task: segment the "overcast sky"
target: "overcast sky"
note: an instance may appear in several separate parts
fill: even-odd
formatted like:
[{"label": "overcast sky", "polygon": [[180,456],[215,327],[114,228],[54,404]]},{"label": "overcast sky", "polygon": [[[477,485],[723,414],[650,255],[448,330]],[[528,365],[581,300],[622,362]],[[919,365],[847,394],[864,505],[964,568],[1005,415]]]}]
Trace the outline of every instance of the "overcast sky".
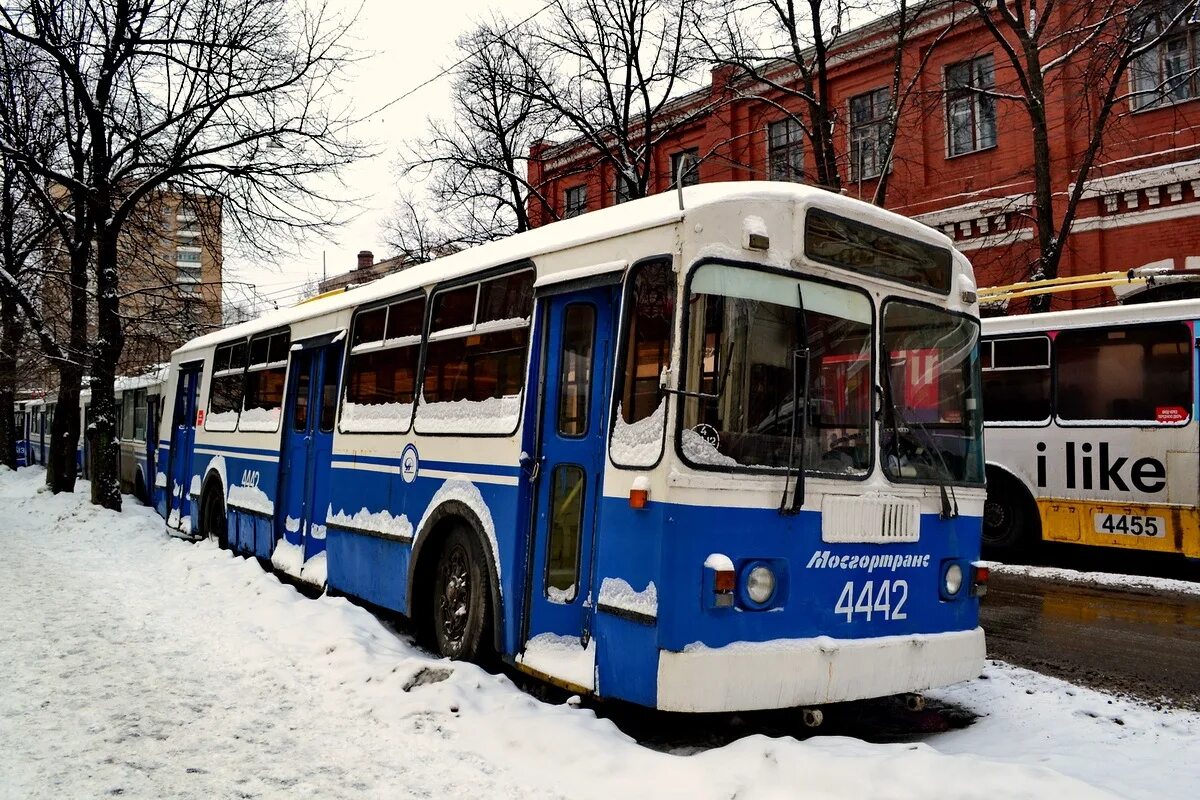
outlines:
[{"label": "overcast sky", "polygon": [[[372,250],[378,260],[388,254],[379,229],[398,192],[392,166],[405,140],[422,135],[428,115],[448,115],[449,79],[441,78],[361,125],[358,138],[375,142],[380,154],[344,172],[345,193],[363,198],[361,212],[356,220],[338,229],[330,240],[311,239],[295,256],[281,257],[276,265],[266,267],[227,248],[225,262],[226,300],[237,300],[245,294],[231,282],[244,281],[253,285],[258,294],[288,306],[295,301],[294,286],[322,275],[322,254],[330,276],[353,268],[358,250]],[[542,0],[328,0],[331,6],[350,15],[362,4],[353,32],[355,47],[375,55],[354,67],[343,91],[362,114],[374,110],[440,72],[456,60],[455,39],[475,22],[498,11],[515,22],[545,5]]]}]

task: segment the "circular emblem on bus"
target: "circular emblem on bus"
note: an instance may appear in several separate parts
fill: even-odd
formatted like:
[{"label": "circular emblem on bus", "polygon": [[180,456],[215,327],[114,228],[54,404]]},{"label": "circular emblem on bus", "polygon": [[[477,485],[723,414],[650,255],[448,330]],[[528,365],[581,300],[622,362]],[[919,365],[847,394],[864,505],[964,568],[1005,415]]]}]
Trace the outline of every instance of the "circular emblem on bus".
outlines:
[{"label": "circular emblem on bus", "polygon": [[400,473],[404,482],[411,483],[416,479],[419,468],[419,459],[417,448],[412,444],[408,444],[402,452]]},{"label": "circular emblem on bus", "polygon": [[715,448],[719,448],[720,442],[720,438],[716,429],[710,425],[705,423],[701,423],[692,428],[693,432],[697,434],[704,439]]}]

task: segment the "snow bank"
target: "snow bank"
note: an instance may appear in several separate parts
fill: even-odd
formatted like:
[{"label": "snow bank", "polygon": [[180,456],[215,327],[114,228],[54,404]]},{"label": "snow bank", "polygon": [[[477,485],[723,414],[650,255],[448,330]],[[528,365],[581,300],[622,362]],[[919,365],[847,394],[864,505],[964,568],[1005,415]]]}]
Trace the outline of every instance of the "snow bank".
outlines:
[{"label": "snow bank", "polygon": [[611,459],[614,463],[629,466],[651,466],[657,461],[662,450],[662,441],[665,423],[666,403],[665,397],[652,414],[633,423],[626,423],[619,403],[610,446]]},{"label": "snow bank", "polygon": [[479,401],[466,400],[437,402],[421,402],[416,413],[417,429],[424,433],[509,434],[516,430],[520,414],[520,395],[511,395],[499,398],[490,398]]},{"label": "snow bank", "polygon": [[340,421],[340,430],[347,432],[406,432],[409,428],[414,404],[396,402],[372,404],[358,404],[348,400],[343,403]]},{"label": "snow bank", "polygon": [[649,582],[646,588],[641,591],[637,591],[624,579],[607,577],[602,581],[598,601],[599,605],[607,606],[651,617],[657,617],[657,590],[653,581]]},{"label": "snow bank", "polygon": [[[803,741],[759,735],[749,717],[740,725],[747,735],[729,745],[667,752],[641,745],[587,708],[546,704],[469,663],[449,664],[422,651],[366,610],[341,597],[310,600],[263,572],[255,560],[234,557],[208,541],[190,545],[167,538],[153,510],[132,505],[121,515],[90,506],[85,489],[72,494],[38,494],[44,471],[26,469],[0,474],[0,637],[7,671],[0,689],[0,792],[15,797],[375,797],[417,794],[439,797],[595,798],[869,798],[873,800],[1126,797],[1141,800],[1194,797],[1200,792],[1200,763],[1188,756],[1200,738],[1200,714],[1164,711],[996,663],[985,667],[984,679],[927,694],[984,715],[969,728],[880,745],[844,736],[819,736]],[[576,641],[538,640],[530,650],[545,665],[586,665],[592,656]],[[369,742],[370,746],[330,746],[330,742]]]},{"label": "snow bank", "polygon": [[334,513],[330,504],[327,511],[326,524],[338,527],[346,527],[379,533],[389,536],[412,539],[413,535],[413,527],[407,516],[403,514],[394,516],[387,511],[371,512],[364,506],[352,516],[346,514],[344,509]]},{"label": "snow bank", "polygon": [[1096,572],[1085,572],[1064,568],[1007,564],[1001,562],[983,561],[979,564],[989,567],[994,573],[1028,577],[1053,581],[1093,585],[1119,589],[1136,590],[1168,591],[1187,594],[1200,595],[1200,583],[1165,578]]}]

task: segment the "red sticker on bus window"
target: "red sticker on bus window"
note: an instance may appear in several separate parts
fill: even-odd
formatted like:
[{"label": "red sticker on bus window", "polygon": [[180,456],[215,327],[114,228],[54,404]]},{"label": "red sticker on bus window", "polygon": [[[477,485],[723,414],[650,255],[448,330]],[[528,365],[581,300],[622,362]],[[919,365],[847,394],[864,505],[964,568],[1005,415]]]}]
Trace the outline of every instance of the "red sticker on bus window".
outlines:
[{"label": "red sticker on bus window", "polygon": [[203,427],[205,413],[204,409],[198,409],[196,417],[196,427]]},{"label": "red sticker on bus window", "polygon": [[1168,423],[1185,422],[1188,418],[1188,412],[1184,407],[1176,406],[1161,406],[1156,408],[1156,421],[1162,423]]}]

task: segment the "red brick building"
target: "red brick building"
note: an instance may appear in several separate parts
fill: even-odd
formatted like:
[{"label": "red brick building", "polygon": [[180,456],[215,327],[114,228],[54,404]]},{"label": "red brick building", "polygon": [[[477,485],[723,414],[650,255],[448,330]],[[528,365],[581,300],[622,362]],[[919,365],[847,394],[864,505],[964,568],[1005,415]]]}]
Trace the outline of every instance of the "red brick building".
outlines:
[{"label": "red brick building", "polygon": [[[1015,78],[1000,47],[975,18],[958,8],[960,20],[944,35],[949,12],[918,30],[904,53],[906,74],[915,75],[927,48],[937,42],[901,115],[885,206],[946,232],[975,264],[981,287],[1025,280],[1037,255],[1030,213],[1033,202],[1033,146],[1028,113],[1014,101],[946,87],[983,86],[1001,94],[1012,91]],[[1090,175],[1058,274],[1067,276],[1153,265],[1200,269],[1200,22],[1183,25],[1134,66],[1106,132],[1103,146]],[[663,142],[654,155],[651,193],[673,186],[672,166],[689,150],[699,160],[696,178],[703,182],[776,178],[807,180],[815,166],[807,147],[775,102],[790,110],[797,101],[748,84],[729,68],[718,68],[708,88],[677,100],[677,112],[710,103],[714,109]],[[894,69],[890,29],[885,19],[843,36],[832,56],[830,74],[844,194],[872,199],[879,170],[872,143],[879,131],[879,104],[885,104]],[[582,141],[533,147],[529,175],[564,217],[616,203],[615,173]],[[1079,122],[1088,94],[1081,71],[1068,66],[1048,87],[1052,182],[1057,209],[1072,185],[1089,126]],[[1055,309],[1114,302],[1108,289],[1054,297]],[[549,221],[536,207],[531,209],[535,225]],[[1057,4],[1054,12],[1063,16],[1072,4]]]}]

